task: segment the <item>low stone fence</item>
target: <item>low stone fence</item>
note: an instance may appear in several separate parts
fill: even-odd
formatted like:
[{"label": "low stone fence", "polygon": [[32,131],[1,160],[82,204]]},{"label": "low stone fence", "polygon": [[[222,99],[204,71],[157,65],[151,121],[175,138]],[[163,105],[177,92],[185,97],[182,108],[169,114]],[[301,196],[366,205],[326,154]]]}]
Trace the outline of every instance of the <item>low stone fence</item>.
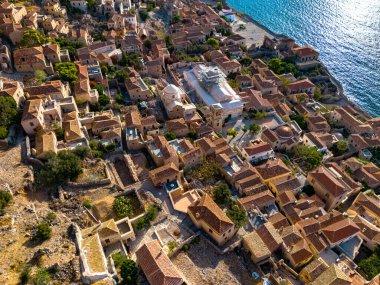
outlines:
[{"label": "low stone fence", "polygon": [[25,142],[25,148],[26,154],[25,152],[26,157],[26,161],[31,164],[36,165],[42,167],[44,165],[42,161],[32,156],[31,151],[30,142],[30,138],[27,136],[26,135]]}]

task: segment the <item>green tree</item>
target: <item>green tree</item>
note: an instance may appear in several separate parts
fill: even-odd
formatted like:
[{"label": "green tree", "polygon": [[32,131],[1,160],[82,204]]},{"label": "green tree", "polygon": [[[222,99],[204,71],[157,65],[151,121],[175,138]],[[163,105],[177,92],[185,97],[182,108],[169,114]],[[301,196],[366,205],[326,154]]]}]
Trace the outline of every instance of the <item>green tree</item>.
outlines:
[{"label": "green tree", "polygon": [[123,218],[127,216],[131,216],[133,212],[133,207],[130,199],[124,196],[120,196],[115,199],[113,203],[113,210],[118,218]]},{"label": "green tree", "polygon": [[211,46],[214,49],[219,49],[219,42],[218,40],[213,38],[209,38],[207,41],[207,45]]},{"label": "green tree", "polygon": [[167,140],[170,141],[176,139],[176,135],[172,132],[168,131],[166,131],[164,135]]},{"label": "green tree", "polygon": [[236,226],[240,227],[245,226],[248,221],[248,219],[246,215],[244,210],[241,208],[235,203],[231,203],[230,207],[226,212],[227,216],[231,219]]},{"label": "green tree", "polygon": [[182,21],[182,19],[177,13],[175,16],[174,14],[170,20],[170,24],[173,24],[178,23]]},{"label": "green tree", "polygon": [[235,129],[228,129],[226,133],[227,133],[227,135],[234,137],[237,135],[238,131]]},{"label": "green tree", "polygon": [[247,66],[246,67],[251,65],[252,63],[252,59],[249,57],[245,57],[241,59],[240,62],[243,66]]},{"label": "green tree", "polygon": [[60,77],[63,81],[67,81],[71,83],[75,83],[76,82],[78,78],[77,73],[77,69],[74,63],[70,62],[64,62],[60,63],[55,64],[55,68],[58,73]]},{"label": "green tree", "polygon": [[143,10],[139,10],[139,15],[142,22],[145,22],[149,17],[149,16],[148,12]]},{"label": "green tree", "polygon": [[146,40],[145,40],[143,44],[146,49],[151,50],[152,48],[152,42],[148,39]]},{"label": "green tree", "polygon": [[120,267],[120,274],[124,284],[134,284],[136,283],[138,270],[136,264],[133,260],[129,259],[128,259],[124,261],[123,261]]},{"label": "green tree", "polygon": [[321,91],[321,89],[317,87],[316,88],[314,94],[314,99],[318,101],[319,100],[321,99],[321,94],[322,96]]},{"label": "green tree", "polygon": [[47,76],[46,72],[42,70],[37,70],[34,72],[34,76],[38,84],[40,84],[44,82],[46,80]]},{"label": "green tree", "polygon": [[259,132],[261,129],[260,125],[255,124],[251,124],[249,127],[249,130],[253,133],[255,134]]},{"label": "green tree", "polygon": [[89,10],[94,12],[95,10],[96,12],[96,7],[97,1],[95,0],[86,0],[87,2],[87,7]]},{"label": "green tree", "polygon": [[27,30],[23,31],[23,35],[21,39],[20,44],[23,47],[35,47],[40,46],[48,42],[49,40],[50,39],[41,34],[38,30],[34,29],[30,29],[32,30]]},{"label": "green tree", "polygon": [[344,140],[342,140],[336,143],[336,145],[338,150],[343,153],[347,151],[349,147],[348,142]]},{"label": "green tree", "polygon": [[0,139],[5,138],[8,136],[8,132],[9,128],[12,124],[16,123],[18,114],[17,111],[17,106],[16,102],[12,97],[8,96],[0,96]]},{"label": "green tree", "polygon": [[216,7],[218,11],[221,11],[223,7],[222,1],[220,1],[218,2]]},{"label": "green tree", "polygon": [[74,154],[82,159],[86,158],[87,156],[88,158],[91,152],[91,149],[87,146],[77,146],[73,151]]},{"label": "green tree", "polygon": [[39,241],[45,241],[51,238],[52,232],[52,230],[48,223],[44,222],[42,222],[36,226],[36,232],[34,238]]},{"label": "green tree", "polygon": [[124,82],[125,79],[129,77],[128,71],[127,73],[125,70],[119,70],[115,72],[115,78],[119,80],[120,82]]},{"label": "green tree", "polygon": [[303,161],[308,164],[307,170],[311,170],[315,168],[320,165],[321,161],[322,163],[323,156],[315,147],[300,145],[298,145],[295,149],[294,155]]},{"label": "green tree", "polygon": [[12,196],[8,191],[0,190],[0,215],[3,215],[4,213],[5,208],[7,207],[12,200]]},{"label": "green tree", "polygon": [[144,217],[146,221],[152,221],[156,218],[158,213],[158,207],[152,204],[150,205],[149,205],[146,212],[145,217]]},{"label": "green tree", "polygon": [[254,116],[256,120],[261,120],[265,118],[266,118],[267,114],[267,112],[265,111],[258,111],[260,112],[256,112]]},{"label": "green tree", "polygon": [[99,95],[99,97],[98,102],[101,107],[103,107],[107,106],[110,102],[110,100],[108,96],[104,94],[103,94]]},{"label": "green tree", "polygon": [[[65,37],[62,37],[56,40],[61,49],[67,49],[72,60],[73,59],[74,59],[77,53],[76,50],[83,47],[83,45],[82,43],[77,41],[73,41]],[[92,1],[96,1],[94,0],[89,0]]]},{"label": "green tree", "polygon": [[227,184],[224,183],[214,187],[212,194],[213,199],[217,204],[222,205],[226,204],[230,201],[231,195],[231,193],[229,189]]},{"label": "green tree", "polygon": [[290,119],[296,121],[299,126],[302,130],[306,130],[308,125],[307,126],[307,121],[306,121],[304,116],[300,114],[296,113],[298,114],[291,115],[290,118]]},{"label": "green tree", "polygon": [[287,63],[278,58],[271,58],[268,63],[268,67],[277,74],[291,73],[296,77],[298,77],[300,73],[293,63]]},{"label": "green tree", "polygon": [[81,162],[78,156],[73,153],[69,151],[62,151],[57,154],[52,153],[48,153],[46,157],[47,161],[42,168],[40,173],[41,181],[46,185],[52,185],[63,182],[67,181],[71,181],[75,179],[82,173],[82,169]]}]

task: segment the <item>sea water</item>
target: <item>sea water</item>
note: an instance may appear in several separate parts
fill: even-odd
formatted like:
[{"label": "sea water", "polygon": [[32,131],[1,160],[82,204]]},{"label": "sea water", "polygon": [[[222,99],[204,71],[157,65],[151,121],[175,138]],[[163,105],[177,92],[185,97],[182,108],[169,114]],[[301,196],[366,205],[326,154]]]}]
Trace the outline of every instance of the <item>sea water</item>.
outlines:
[{"label": "sea water", "polygon": [[228,4],[233,8],[250,16],[276,33],[285,34],[295,39],[299,45],[311,45],[320,52],[320,59],[328,67],[330,71],[342,84],[344,88],[344,92],[349,98],[374,116],[380,116],[380,0],[227,0]]}]

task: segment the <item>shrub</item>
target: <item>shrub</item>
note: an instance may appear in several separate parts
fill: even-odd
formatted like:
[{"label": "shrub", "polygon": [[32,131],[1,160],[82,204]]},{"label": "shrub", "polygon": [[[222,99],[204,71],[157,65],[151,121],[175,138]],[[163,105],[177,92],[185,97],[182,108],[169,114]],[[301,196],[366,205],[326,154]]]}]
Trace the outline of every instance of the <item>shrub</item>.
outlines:
[{"label": "shrub", "polygon": [[231,197],[231,192],[230,192],[227,184],[223,183],[215,187],[214,188],[212,195],[215,202],[220,205],[223,205],[229,202]]},{"label": "shrub", "polygon": [[82,159],[83,159],[89,156],[91,151],[91,149],[89,147],[85,146],[77,146],[73,151],[74,154]]},{"label": "shrub", "polygon": [[140,9],[139,14],[140,18],[142,22],[145,22],[149,17],[149,16],[148,12],[141,10]]},{"label": "shrub", "polygon": [[124,196],[120,196],[115,199],[113,203],[113,210],[118,218],[123,218],[127,216],[131,216],[133,212],[133,209],[132,204],[130,199]]},{"label": "shrub", "polygon": [[209,38],[207,41],[207,45],[211,46],[214,49],[219,49],[219,41],[213,38]]},{"label": "shrub", "polygon": [[53,222],[56,218],[56,214],[54,212],[50,212],[46,215],[46,219],[50,222]]},{"label": "shrub", "polygon": [[263,111],[258,111],[260,112],[256,112],[254,116],[256,120],[261,120],[265,118],[267,116],[267,112]]},{"label": "shrub", "polygon": [[125,103],[122,95],[121,94],[117,94],[115,97],[115,101],[119,104],[124,104]]},{"label": "shrub", "polygon": [[170,241],[169,240],[168,245],[169,252],[172,252],[178,245],[176,241]]},{"label": "shrub", "polygon": [[50,239],[52,234],[52,230],[48,223],[44,222],[40,222],[42,223],[38,224],[36,228],[37,228],[34,238],[39,241],[44,241]]},{"label": "shrub", "polygon": [[315,168],[320,165],[321,161],[322,163],[323,156],[315,147],[299,145],[295,148],[294,156],[302,160],[304,162],[308,164],[307,169],[307,170],[311,170]]},{"label": "shrub", "polygon": [[31,278],[31,266],[29,264],[25,264],[27,265],[24,265],[20,274],[19,279],[21,285],[23,285],[28,284]]},{"label": "shrub", "polygon": [[53,153],[49,153],[46,157],[47,157],[47,161],[44,165],[42,169],[40,174],[43,184],[48,185],[52,185],[66,181],[71,181],[75,179],[82,173],[82,169],[81,162],[78,156],[73,153],[69,151],[60,151],[57,155]]},{"label": "shrub", "polygon": [[8,191],[0,190],[0,215],[3,215],[4,213],[5,208],[8,206],[12,199],[12,196]]},{"label": "shrub", "polygon": [[34,285],[48,285],[51,281],[51,277],[49,273],[46,269],[40,268],[40,270],[39,268],[33,276],[32,280],[32,284]]},{"label": "shrub", "polygon": [[177,139],[176,138],[176,136],[173,132],[167,131],[164,135],[165,137],[168,141],[173,140]]},{"label": "shrub", "polygon": [[372,279],[380,273],[380,246],[378,245],[375,249],[373,254],[369,257],[360,261],[358,264],[361,271],[366,275],[367,279]]},{"label": "shrub", "polygon": [[127,256],[126,256],[123,254],[119,252],[116,252],[112,254],[112,258],[114,262],[116,268],[119,268],[122,264],[124,262],[128,260]]},{"label": "shrub", "polygon": [[136,228],[137,230],[141,230],[148,226],[149,225],[147,221],[143,218],[145,217],[143,217],[139,218],[136,222]]},{"label": "shrub", "polygon": [[261,127],[259,125],[255,124],[251,124],[249,127],[249,129],[252,133],[256,134],[257,133],[261,130]]},{"label": "shrub", "polygon": [[86,199],[86,200],[83,201],[83,206],[88,209],[91,209],[92,207],[91,201],[90,201]]},{"label": "shrub", "polygon": [[6,96],[0,96],[0,139],[5,138],[8,136],[8,132],[9,128],[12,124],[17,123],[17,106],[16,101],[12,98],[14,97]]},{"label": "shrub", "polygon": [[55,66],[55,68],[58,73],[60,77],[63,81],[67,81],[71,83],[75,83],[76,82],[78,78],[77,73],[77,69],[74,63],[70,62],[60,62],[62,63],[57,63]]},{"label": "shrub", "polygon": [[47,74],[46,75],[45,71],[41,70],[37,70],[34,72],[34,76],[37,82],[38,83],[40,84],[46,80]]},{"label": "shrub", "polygon": [[148,221],[152,221],[156,218],[158,214],[158,210],[157,206],[153,205],[149,205],[147,209],[147,211],[145,215],[145,219]]},{"label": "shrub", "polygon": [[230,207],[226,212],[227,216],[231,219],[236,226],[240,227],[245,225],[248,221],[248,219],[245,213],[245,210],[241,209],[237,204],[233,203],[231,203]]},{"label": "shrub", "polygon": [[235,129],[230,129],[226,131],[227,135],[235,137],[237,135],[238,131]]},{"label": "shrub", "polygon": [[290,119],[296,121],[299,126],[302,130],[306,130],[308,125],[307,126],[307,121],[306,121],[304,116],[299,114],[294,114],[296,115],[292,115],[291,114]]},{"label": "shrub", "polygon": [[138,270],[136,264],[133,260],[129,259],[123,261],[120,267],[120,274],[122,278],[124,284],[133,284],[136,282]]}]

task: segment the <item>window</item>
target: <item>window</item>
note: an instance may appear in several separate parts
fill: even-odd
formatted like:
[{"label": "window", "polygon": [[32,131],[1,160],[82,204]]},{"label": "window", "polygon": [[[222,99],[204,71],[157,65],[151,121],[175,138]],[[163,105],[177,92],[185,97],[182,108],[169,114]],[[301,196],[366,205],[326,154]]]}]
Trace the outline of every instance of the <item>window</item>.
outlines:
[{"label": "window", "polygon": [[213,233],[212,229],[210,227],[209,232],[209,233]]},{"label": "window", "polygon": [[30,122],[30,126],[32,126],[33,128],[34,124],[33,122],[32,122]]}]

